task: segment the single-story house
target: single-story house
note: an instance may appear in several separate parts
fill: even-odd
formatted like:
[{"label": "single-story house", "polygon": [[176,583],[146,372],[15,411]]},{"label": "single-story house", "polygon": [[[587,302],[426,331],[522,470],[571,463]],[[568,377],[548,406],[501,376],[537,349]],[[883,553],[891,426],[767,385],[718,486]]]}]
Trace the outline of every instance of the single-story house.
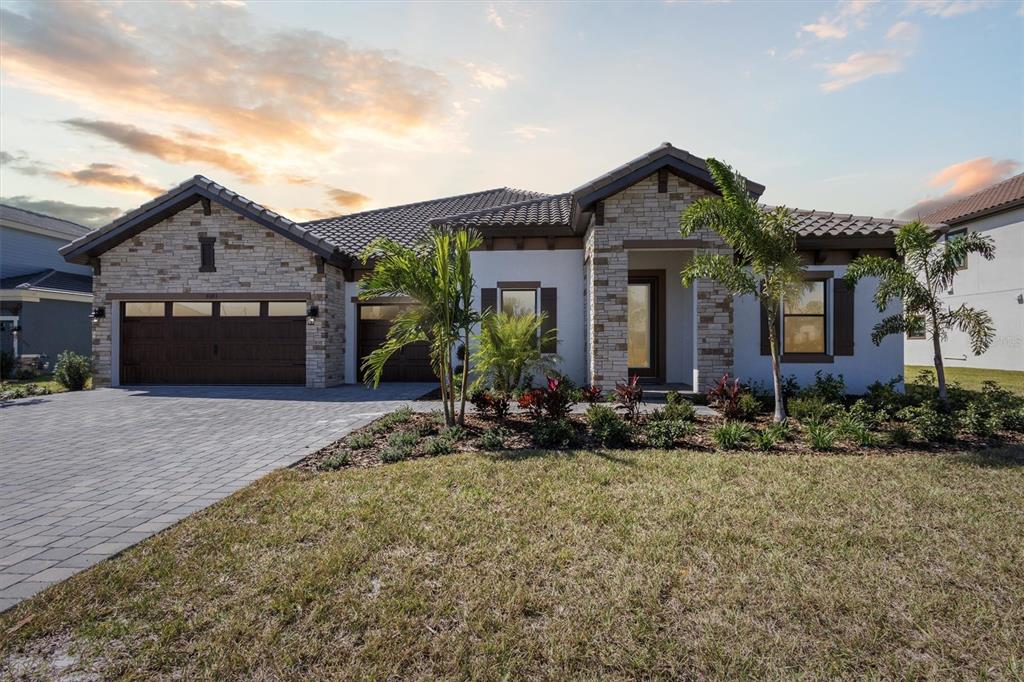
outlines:
[{"label": "single-story house", "polygon": [[[320,387],[361,381],[360,360],[380,342],[402,301],[358,299],[360,278],[368,271],[357,255],[379,235],[410,244],[432,226],[475,227],[485,243],[472,257],[479,305],[498,309],[544,311],[556,332],[561,371],[577,382],[610,387],[630,374],[704,390],[725,373],[768,383],[771,377],[761,310],[756,301],[731,296],[713,280],[682,287],[677,273],[696,251],[731,252],[718,235],[708,230],[682,239],[677,218],[690,201],[717,191],[702,159],[667,143],[569,192],[555,194],[500,188],[297,224],[199,175],[60,250],[70,262],[92,265],[96,300],[93,346],[97,385],[164,383],[292,383]],[[883,316],[872,305],[873,282],[867,280],[852,291],[839,280],[851,259],[861,253],[893,254],[894,220],[793,209],[799,241],[814,283],[802,300],[789,303],[781,313],[784,341],[783,372],[808,382],[817,370],[844,375],[853,392],[903,373],[903,342],[895,336],[874,347],[870,330]],[[412,348],[391,362],[384,381],[431,379],[424,349]],[[749,192],[759,197],[765,186],[749,181]]]},{"label": "single-story house", "polygon": [[[968,255],[952,286],[943,297],[946,305],[954,309],[963,304],[985,310],[991,315],[995,331],[995,338],[990,348],[978,357],[973,354],[966,334],[953,329],[942,345],[944,364],[948,367],[961,367],[1024,371],[1024,172],[963,198],[923,217],[926,222],[944,224],[944,238],[948,240],[970,232],[978,232],[991,237],[995,246],[995,259],[989,262],[976,254]],[[932,342],[920,334],[910,334],[905,343],[906,362],[913,365],[932,365],[934,353]]]},{"label": "single-story house", "polygon": [[59,248],[89,233],[89,228],[69,221],[0,203],[0,349],[32,364],[42,364],[51,369],[61,351],[68,350],[87,355],[91,352],[90,314],[92,307],[92,270],[86,265],[68,263],[60,256]]}]

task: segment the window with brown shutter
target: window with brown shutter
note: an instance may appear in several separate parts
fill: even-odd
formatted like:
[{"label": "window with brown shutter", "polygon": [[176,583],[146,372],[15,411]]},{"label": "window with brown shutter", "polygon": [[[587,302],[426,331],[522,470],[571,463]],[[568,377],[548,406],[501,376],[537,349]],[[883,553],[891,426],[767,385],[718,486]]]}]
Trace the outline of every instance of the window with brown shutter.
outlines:
[{"label": "window with brown shutter", "polygon": [[485,312],[489,309],[493,312],[497,312],[497,288],[481,288],[481,312]]},{"label": "window with brown shutter", "polygon": [[846,283],[844,279],[833,279],[833,352],[834,356],[852,356],[854,352],[854,288]]},{"label": "window with brown shutter", "polygon": [[[557,332],[557,289],[553,287],[542,287],[540,290],[540,305],[541,313],[545,315],[541,327],[541,332],[542,336],[551,331]],[[553,335],[549,342],[542,345],[541,350],[542,353],[553,353],[557,352],[557,340]]]}]

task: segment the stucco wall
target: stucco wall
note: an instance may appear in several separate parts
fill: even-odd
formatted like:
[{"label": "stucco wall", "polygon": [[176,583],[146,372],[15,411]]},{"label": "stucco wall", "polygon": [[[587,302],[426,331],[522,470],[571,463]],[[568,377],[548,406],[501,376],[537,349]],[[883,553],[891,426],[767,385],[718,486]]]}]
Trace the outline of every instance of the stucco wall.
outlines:
[{"label": "stucco wall", "polygon": [[[952,292],[943,297],[947,305],[955,309],[963,304],[989,311],[996,329],[996,337],[990,349],[980,356],[973,355],[967,336],[959,331],[952,331],[942,345],[944,364],[950,367],[966,367],[1024,371],[1024,302],[1024,233],[1024,207],[983,218],[965,224],[970,232],[979,232],[992,238],[995,244],[995,259],[991,262],[972,254],[968,260],[968,268],[957,275]],[[933,361],[933,348],[930,340],[906,339],[905,346],[907,364],[931,365]]]},{"label": "stucco wall", "polygon": [[[882,319],[900,309],[896,304],[883,313],[879,313],[873,303],[872,297],[878,281],[872,278],[860,281],[854,292],[854,356],[836,356],[833,363],[782,363],[782,376],[794,375],[801,386],[813,381],[816,372],[843,374],[849,393],[862,393],[875,380],[886,381],[903,374],[903,352],[902,339],[898,336],[889,336],[877,348],[871,341],[872,328]],[[759,381],[770,387],[772,383],[770,357],[760,355],[760,304],[755,298],[745,296],[734,298],[735,347],[735,374],[744,381]],[[846,271],[846,266],[829,266],[820,268],[808,267],[810,271],[825,269],[834,271],[836,277],[842,277]],[[833,337],[832,315],[827,316],[827,346],[831,353]],[[831,311],[832,282],[829,282],[828,306]]]},{"label": "stucco wall", "polygon": [[[307,249],[215,203],[209,216],[204,215],[202,207],[198,202],[102,254],[100,275],[94,276],[94,293],[97,305],[118,306],[111,293],[153,293],[165,296],[176,293],[212,293],[305,292],[321,312],[314,325],[307,326],[306,351],[306,381],[308,386],[317,387],[341,382],[344,370],[344,325],[343,304],[336,300],[343,292],[340,271],[328,265],[323,273],[318,273],[315,255]],[[110,314],[93,327],[93,351],[96,385],[110,385],[112,377],[112,344],[117,340],[113,331],[115,314]],[[199,236],[215,237],[215,272],[200,272]]]}]

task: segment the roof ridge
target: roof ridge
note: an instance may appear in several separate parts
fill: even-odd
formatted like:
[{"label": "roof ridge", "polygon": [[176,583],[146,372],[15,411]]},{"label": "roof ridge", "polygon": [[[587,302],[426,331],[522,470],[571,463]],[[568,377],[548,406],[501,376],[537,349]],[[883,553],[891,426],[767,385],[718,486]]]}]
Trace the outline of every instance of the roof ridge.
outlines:
[{"label": "roof ridge", "polygon": [[5,203],[0,203],[0,207],[6,208],[30,214],[35,216],[58,221],[84,229],[88,230],[92,229],[87,226],[59,217],[20,207]]},{"label": "roof ridge", "polygon": [[526,190],[504,186],[484,190],[430,199],[383,207],[363,211],[316,219],[296,224],[303,226],[327,222],[343,218],[352,218],[376,214],[382,212],[432,204],[474,196],[489,194],[506,191],[538,195],[532,198],[541,198],[552,195],[530,190]]},{"label": "roof ridge", "polygon": [[[465,218],[474,217],[492,212],[514,208],[540,201],[556,199],[573,195],[572,191],[553,194],[548,194],[514,202],[492,206],[492,207],[442,216],[429,220],[430,224],[442,223],[457,218]],[[514,191],[523,191],[510,188],[505,188]]]}]

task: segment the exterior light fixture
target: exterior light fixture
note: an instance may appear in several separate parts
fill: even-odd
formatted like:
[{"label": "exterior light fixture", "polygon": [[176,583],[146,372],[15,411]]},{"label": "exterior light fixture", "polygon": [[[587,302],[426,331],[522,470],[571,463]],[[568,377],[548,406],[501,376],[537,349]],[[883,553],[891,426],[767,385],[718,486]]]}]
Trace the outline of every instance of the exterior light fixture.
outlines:
[{"label": "exterior light fixture", "polygon": [[93,308],[92,312],[90,316],[94,324],[98,323],[102,318],[105,318],[105,307],[101,306]]},{"label": "exterior light fixture", "polygon": [[307,311],[307,323],[310,325],[314,325],[319,313],[318,306],[314,305],[310,305]]}]

